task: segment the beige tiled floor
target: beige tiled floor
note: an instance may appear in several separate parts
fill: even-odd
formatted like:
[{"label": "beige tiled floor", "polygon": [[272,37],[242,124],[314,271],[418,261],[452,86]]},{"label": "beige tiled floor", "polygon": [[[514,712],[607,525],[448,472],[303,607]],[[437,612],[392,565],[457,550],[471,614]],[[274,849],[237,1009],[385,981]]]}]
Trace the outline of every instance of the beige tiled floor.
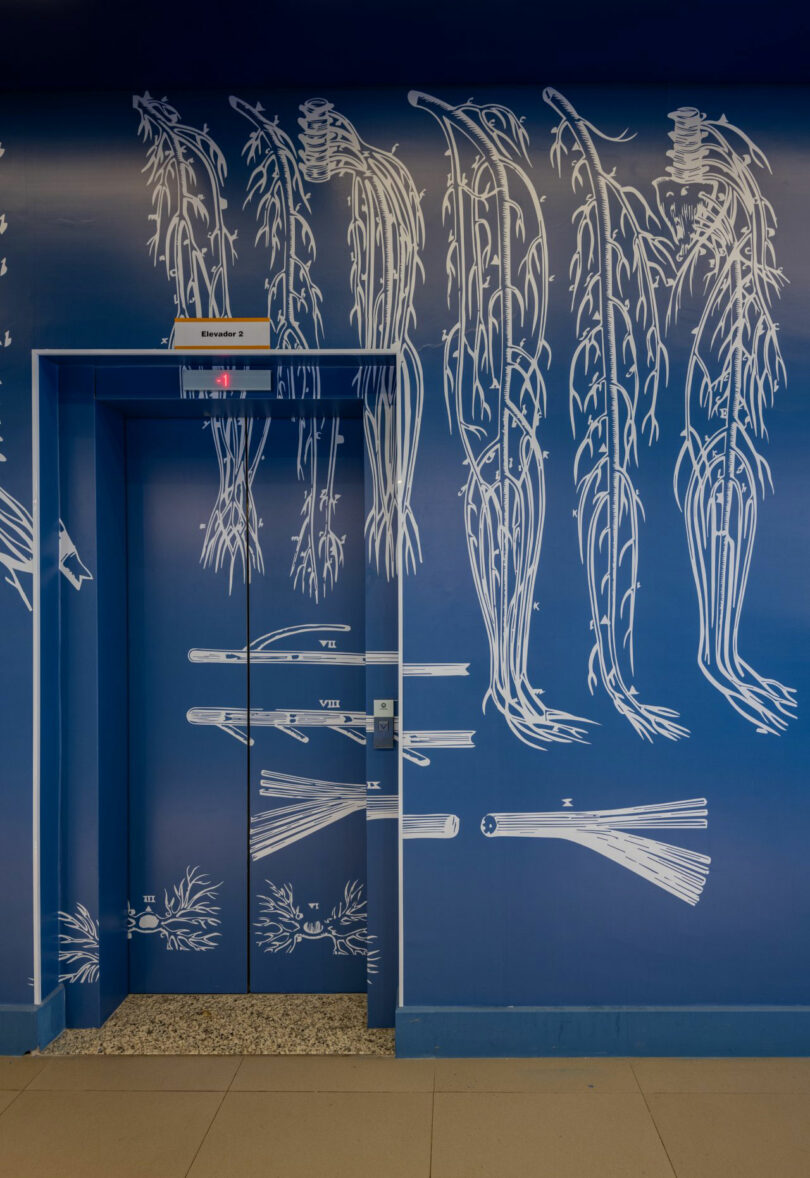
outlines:
[{"label": "beige tiled floor", "polygon": [[225,1056],[91,1056],[0,1058],[0,1178],[299,1178],[600,1178],[807,1178],[810,1173],[810,1059],[732,1060],[615,1060],[555,1059],[403,1061],[384,1057]]}]

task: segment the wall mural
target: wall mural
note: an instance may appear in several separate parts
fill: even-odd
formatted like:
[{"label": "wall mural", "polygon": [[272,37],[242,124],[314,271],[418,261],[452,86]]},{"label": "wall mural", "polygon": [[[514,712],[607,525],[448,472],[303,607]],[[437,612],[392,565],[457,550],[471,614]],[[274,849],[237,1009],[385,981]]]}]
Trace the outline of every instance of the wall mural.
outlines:
[{"label": "wall mural", "polygon": [[[359,348],[396,350],[400,357],[397,376],[402,417],[400,466],[403,475],[399,498],[403,568],[412,572],[421,558],[419,531],[410,501],[422,415],[424,391],[422,366],[410,334],[417,323],[413,306],[417,278],[423,273],[419,254],[424,242],[424,226],[419,197],[409,171],[395,154],[364,143],[350,121],[326,99],[314,98],[301,105],[301,166],[307,181],[320,184],[336,176],[350,178],[349,210],[350,284],[352,296],[350,319],[356,328]],[[396,565],[396,490],[391,469],[396,440],[393,399],[377,395],[373,411],[365,414],[367,450],[372,459],[375,507],[367,524],[368,557],[391,578]],[[357,394],[369,403],[370,382],[376,379],[372,368],[362,371]]]},{"label": "wall mural", "polygon": [[[245,204],[255,204],[258,227],[254,244],[263,246],[268,253],[270,275],[266,281],[271,346],[280,349],[311,349],[323,346],[322,295],[311,274],[317,248],[310,223],[311,209],[294,143],[277,121],[268,119],[259,103],[253,106],[232,95],[229,104],[254,126],[242,151],[251,170]],[[336,582],[342,564],[345,538],[336,531],[335,518],[339,496],[335,491],[336,450],[342,442],[339,417],[323,418],[310,414],[299,419],[297,474],[306,487],[290,571],[295,585],[317,602]],[[277,390],[279,396],[319,398],[321,375],[317,366],[297,363],[279,371]],[[320,461],[322,436],[327,439],[326,463]]]},{"label": "wall mural", "polygon": [[221,935],[219,931],[221,908],[216,901],[222,883],[215,883],[197,867],[188,866],[181,880],[169,890],[164,888],[162,906],[152,894],[143,897],[144,906],[139,912],[130,904],[128,911],[128,937],[138,934],[147,935],[157,934],[166,950],[205,951],[217,948]]},{"label": "wall mural", "polygon": [[367,929],[366,899],[364,885],[358,881],[347,881],[342,898],[323,919],[319,915],[320,903],[314,901],[301,906],[295,901],[292,885],[288,883],[278,885],[266,879],[268,892],[258,896],[260,914],[254,922],[257,946],[266,953],[292,953],[305,942],[324,940],[331,942],[333,955],[368,956],[370,938]]},{"label": "wall mural", "polygon": [[[201,130],[182,123],[180,113],[164,99],[155,99],[147,92],[132,99],[140,120],[138,131],[147,146],[146,179],[152,194],[152,211],[149,215],[154,231],[147,245],[156,267],[160,261],[174,289],[175,318],[230,318],[229,269],[236,260],[236,233],[228,229],[225,218],[227,202],[222,192],[228,169],[224,155],[204,126]],[[260,573],[263,569],[263,556],[258,536],[260,524],[251,490],[267,439],[269,421],[243,421],[234,417],[220,417],[206,423],[213,440],[219,474],[219,491],[205,531],[200,561],[204,568],[227,572],[229,593],[238,567],[246,579],[248,567]],[[170,345],[173,332],[164,342]]]},{"label": "wall mural", "polygon": [[672,708],[642,704],[634,680],[634,629],[639,569],[639,529],[644,507],[632,479],[640,434],[651,442],[657,437],[656,401],[667,364],[656,297],[669,264],[668,242],[654,231],[657,223],[643,195],[604,170],[594,140],[610,138],[582,118],[562,94],[547,88],[543,97],[561,119],[553,134],[552,160],[561,174],[564,154],[573,151],[571,188],[584,191],[583,203],[576,209],[577,245],[571,265],[573,307],[579,340],[570,365],[570,409],[578,445],[573,466],[578,496],[576,513],[581,560],[586,567],[594,642],[588,666],[588,685],[592,692],[600,680],[617,710],[645,740],[660,735],[672,740],[688,735]]},{"label": "wall mural", "polygon": [[[405,649],[437,658],[403,663],[404,679],[452,680],[428,719],[420,701],[411,727],[395,733],[405,760],[406,863],[468,854],[483,868],[505,851],[545,879],[544,858],[576,853],[553,842],[573,842],[605,859],[605,887],[628,871],[671,911],[698,907],[717,849],[705,854],[706,798],[616,806],[634,795],[601,750],[625,759],[635,778],[659,782],[659,796],[681,798],[697,770],[707,687],[727,713],[715,732],[733,751],[728,780],[745,772],[745,734],[787,738],[799,712],[785,649],[773,647],[773,678],[759,644],[748,662],[739,651],[743,608],[762,619],[753,548],[766,549],[776,523],[763,507],[772,484],[765,423],[786,398],[789,360],[773,307],[787,281],[775,258],[776,215],[767,197],[770,160],[743,129],[685,104],[671,113],[667,151],[664,114],[637,114],[645,138],[637,153],[611,105],[546,89],[508,102],[446,99],[417,91],[387,97],[385,118],[356,96],[278,100],[281,115],[231,95],[214,137],[192,97],[188,121],[165,99],[134,95],[151,201],[149,254],[170,283],[176,316],[229,316],[236,281],[237,225],[256,233],[243,255],[262,278],[272,346],[297,351],[335,346],[398,351],[402,446],[397,472],[394,383],[384,371],[358,370],[373,491],[363,542],[369,567],[385,579],[396,574],[399,528],[405,584]],[[368,650],[348,622],[321,622],[324,605],[349,574],[339,470],[346,423],[322,413],[298,420],[296,511],[286,552],[261,544],[260,462],[273,457],[270,423],[227,418],[210,421],[219,481],[199,560],[228,584],[281,566],[302,609],[240,648],[221,632],[186,653],[191,664],[314,668],[396,666],[396,651]],[[401,800],[311,761],[319,731],[365,746],[373,723],[363,706],[344,707],[327,692],[304,709],[254,687],[250,704],[189,707],[188,724],[218,729],[247,746],[266,728],[292,738],[273,747],[257,791],[272,804],[250,815],[250,857],[258,863],[364,811],[369,823],[400,820]],[[266,953],[294,953],[306,939],[330,942],[335,956],[369,954],[363,882],[351,878],[325,920],[296,882],[265,882],[254,923],[254,942]],[[190,866],[177,884],[129,911],[129,936],[157,933],[166,949],[212,949],[219,941],[221,883]],[[0,488],[0,559],[7,581],[29,608],[34,539],[30,511]],[[60,970],[64,981],[98,981],[98,922],[78,903],[60,915]],[[423,953],[435,931],[422,883],[406,874],[421,995],[433,997]],[[571,601],[559,606],[579,678],[564,674],[537,600],[565,591]],[[688,671],[669,679],[660,669],[678,639],[660,629],[664,605],[679,619],[693,610]],[[279,370],[278,396],[320,398],[320,370],[303,359]],[[434,457],[463,468],[453,503],[431,502]],[[76,590],[92,577],[61,524],[59,569]],[[454,614],[474,617],[482,643],[452,647]],[[516,902],[516,913],[543,914],[548,881]],[[229,206],[229,167],[242,148],[246,185]],[[677,846],[656,836],[667,829],[695,833],[694,846]],[[551,809],[560,780],[582,808]],[[442,614],[433,633],[424,618],[428,591]],[[487,714],[472,731],[465,713],[471,697]],[[774,469],[786,452],[773,414]],[[568,269],[570,293],[553,282],[552,265]],[[663,507],[656,476],[666,468],[667,502]],[[564,465],[567,490],[550,463],[549,452]],[[719,836],[718,798],[712,793],[714,840]],[[648,145],[660,127],[660,161]],[[293,879],[280,857],[277,879]],[[703,777],[688,792],[710,792]],[[569,539],[576,578],[565,563]]]},{"label": "wall mural", "polygon": [[693,906],[699,901],[712,860],[706,855],[627,832],[642,829],[706,829],[708,812],[706,798],[659,804],[635,806],[612,810],[594,811],[575,811],[569,808],[558,812],[488,814],[482,819],[481,830],[488,837],[562,839],[576,843],[606,857]]},{"label": "wall mural", "polygon": [[787,378],[771,306],[787,279],[776,265],[773,244],[776,220],[772,207],[762,195],[754,168],[770,170],[766,157],[746,135],[723,118],[712,121],[690,106],[675,111],[668,175],[655,181],[660,210],[671,232],[678,262],[667,311],[674,327],[686,289],[703,291],[703,306],[692,337],[685,387],[684,442],[674,471],[675,494],[683,515],[699,607],[700,631],[697,663],[704,676],[759,733],[779,734],[795,714],[795,692],[773,679],[765,678],[743,659],[738,650],[739,628],[757,529],[757,498],[773,486],[770,468],[758,447],[766,439],[765,412]]},{"label": "wall mural", "polygon": [[59,981],[65,983],[77,983],[82,984],[97,983],[100,972],[99,934],[99,920],[92,917],[86,906],[79,902],[74,913],[60,911],[58,915],[59,923]]},{"label": "wall mural", "polygon": [[528,163],[528,137],[520,120],[507,107],[467,104],[455,108],[426,94],[410,92],[410,104],[435,116],[444,134],[451,160],[443,209],[450,223],[446,270],[457,323],[444,334],[445,394],[451,424],[457,427],[469,473],[463,492],[468,555],[489,644],[490,674],[484,705],[491,699],[515,735],[531,747],[544,748],[550,743],[584,740],[585,720],[547,707],[530,681],[528,667],[530,629],[546,508],[544,454],[539,427],[546,410],[546,390],[541,367],[549,356],[545,335],[548,293],[547,241],[540,201],[522,162]]}]

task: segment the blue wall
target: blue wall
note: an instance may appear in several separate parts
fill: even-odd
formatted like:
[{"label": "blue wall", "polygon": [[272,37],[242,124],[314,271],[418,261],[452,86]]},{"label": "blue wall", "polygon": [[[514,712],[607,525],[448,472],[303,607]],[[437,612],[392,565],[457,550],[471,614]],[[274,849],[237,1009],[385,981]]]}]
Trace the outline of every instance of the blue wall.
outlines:
[{"label": "blue wall", "polygon": [[[297,152],[301,94],[244,94],[291,137],[274,158],[304,170],[297,204],[316,246],[297,225],[301,319],[293,325],[275,286],[285,250],[256,235],[259,192],[243,207],[250,175],[274,132],[224,94],[169,95],[179,117],[143,102],[152,136],[204,128],[222,153],[220,211],[238,256],[227,256],[230,313],[270,316],[278,346],[401,347],[413,414],[424,391],[406,534],[412,555],[404,587],[404,661],[469,664],[469,674],[404,678],[403,730],[446,734],[404,765],[404,814],[447,816],[441,838],[405,838],[403,1002],[406,1007],[607,1005],[800,1005],[808,1002],[807,727],[808,528],[806,458],[810,419],[805,406],[810,253],[805,224],[810,177],[806,91],[561,88],[583,117],[615,140],[593,139],[606,178],[583,169],[572,192],[573,134],[588,134],[568,113],[560,177],[548,156],[560,118],[538,88],[477,93],[460,118],[398,92],[329,94],[335,109],[309,108],[309,144]],[[166,270],[164,225],[153,262],[147,247],[155,207],[130,94],[2,102],[3,316],[12,341],[0,353],[0,487],[30,507],[29,348],[159,347],[168,341],[174,313],[223,313],[221,292],[204,293],[202,309]],[[31,1001],[30,616],[16,587],[3,584],[0,602],[2,805],[0,858],[6,907],[0,1000]],[[623,398],[578,467],[581,478],[607,454],[614,483],[575,484],[576,450],[604,403],[604,389],[571,422],[570,367],[582,331],[603,342],[604,321],[571,310],[577,207],[594,191],[597,258],[609,216],[614,274],[629,259],[613,314],[620,328],[629,316],[642,387],[634,413]],[[717,567],[707,575],[721,630],[740,611],[738,672],[766,705],[773,724],[734,709],[728,680],[698,666],[699,612],[685,525],[673,488],[688,406],[695,433],[677,484],[687,499],[690,468],[702,476],[694,536],[718,508]],[[724,371],[722,300],[746,321],[733,346],[759,358],[760,392],[742,384],[736,402],[738,462],[756,466],[746,436],[770,467],[774,487],[752,493],[749,477],[723,481],[711,438],[729,439],[722,381],[708,397],[685,392],[694,333],[714,294],[720,299],[701,351],[710,380]],[[349,231],[352,208],[362,229],[374,200],[382,237],[371,249],[370,299],[354,300],[351,268],[369,260]],[[670,159],[672,112],[689,106],[706,113],[688,158]],[[658,436],[641,427],[652,403],[647,361],[656,355],[653,302],[669,360],[657,393]],[[209,277],[219,245],[207,236],[218,223],[192,136],[187,147],[212,221],[195,225]],[[637,510],[637,576],[624,565],[605,583],[610,545],[630,539]],[[621,483],[627,494],[624,517],[600,542],[605,492]],[[576,533],[597,520],[592,599]],[[762,342],[770,302],[786,376]],[[667,813],[582,815],[693,800],[693,806]],[[469,191],[477,185],[480,258],[471,254]],[[628,719],[637,700],[678,714],[644,713],[641,736]],[[616,657],[587,671],[596,631]],[[608,596],[640,585],[614,626]],[[620,343],[615,374],[630,388],[633,359]],[[532,830],[541,837],[485,837],[484,828]],[[470,559],[498,577],[476,591]],[[686,280],[675,321],[667,310],[678,275]],[[651,256],[662,268],[648,289],[639,264]],[[252,164],[241,153],[251,128],[260,134]],[[510,265],[516,296],[494,295]],[[726,164],[735,178],[732,191],[712,184]],[[634,663],[622,638],[632,605]],[[325,128],[338,146],[328,159],[317,133]],[[719,121],[723,115],[750,138],[764,157]],[[81,558],[88,540],[65,521]],[[637,216],[638,233],[620,215],[622,202]],[[467,102],[467,92],[437,96],[452,106]],[[460,287],[472,321],[461,324]],[[692,249],[700,232],[707,234],[704,255]],[[607,297],[603,272],[593,299]],[[581,396],[591,382],[574,372]]]}]

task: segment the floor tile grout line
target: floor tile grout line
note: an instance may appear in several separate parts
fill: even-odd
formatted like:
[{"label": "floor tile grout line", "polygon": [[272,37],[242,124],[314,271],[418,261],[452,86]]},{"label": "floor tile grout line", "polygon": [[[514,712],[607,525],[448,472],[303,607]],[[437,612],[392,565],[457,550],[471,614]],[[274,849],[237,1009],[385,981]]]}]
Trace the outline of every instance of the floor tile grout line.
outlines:
[{"label": "floor tile grout line", "polygon": [[194,1166],[202,1148],[206,1140],[221,1109],[229,1090],[222,1091],[220,1100],[191,1160],[188,1167],[185,1172],[184,1178],[188,1178]]},{"label": "floor tile grout line", "polygon": [[671,1156],[663,1138],[654,1115],[650,1106],[645,1092],[642,1089],[640,1093],[649,1117],[666,1157],[674,1178],[679,1178],[678,1174]]},{"label": "floor tile grout line", "polygon": [[432,1178],[433,1172],[434,1123],[435,1119],[436,1083],[436,1062],[434,1059],[433,1074],[433,1087],[431,1105],[430,1140],[429,1139],[428,1174],[428,1178]]},{"label": "floor tile grout line", "polygon": [[16,1090],[14,1090],[14,1096],[13,1098],[0,1113],[0,1119],[11,1109],[18,1099],[27,1088]]}]

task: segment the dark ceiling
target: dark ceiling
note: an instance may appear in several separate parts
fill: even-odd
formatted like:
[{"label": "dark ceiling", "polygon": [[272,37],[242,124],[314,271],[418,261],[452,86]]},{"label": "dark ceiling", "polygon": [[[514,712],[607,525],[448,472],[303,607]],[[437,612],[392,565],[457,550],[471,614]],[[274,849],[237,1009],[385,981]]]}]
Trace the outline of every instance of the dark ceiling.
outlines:
[{"label": "dark ceiling", "polygon": [[522,0],[343,0],[233,1],[143,0],[0,0],[1,89],[218,88],[237,84],[266,88],[296,86],[460,85],[492,83],[600,82],[801,83],[807,81],[808,8],[727,0],[673,2],[648,0],[557,0],[554,4]]}]

